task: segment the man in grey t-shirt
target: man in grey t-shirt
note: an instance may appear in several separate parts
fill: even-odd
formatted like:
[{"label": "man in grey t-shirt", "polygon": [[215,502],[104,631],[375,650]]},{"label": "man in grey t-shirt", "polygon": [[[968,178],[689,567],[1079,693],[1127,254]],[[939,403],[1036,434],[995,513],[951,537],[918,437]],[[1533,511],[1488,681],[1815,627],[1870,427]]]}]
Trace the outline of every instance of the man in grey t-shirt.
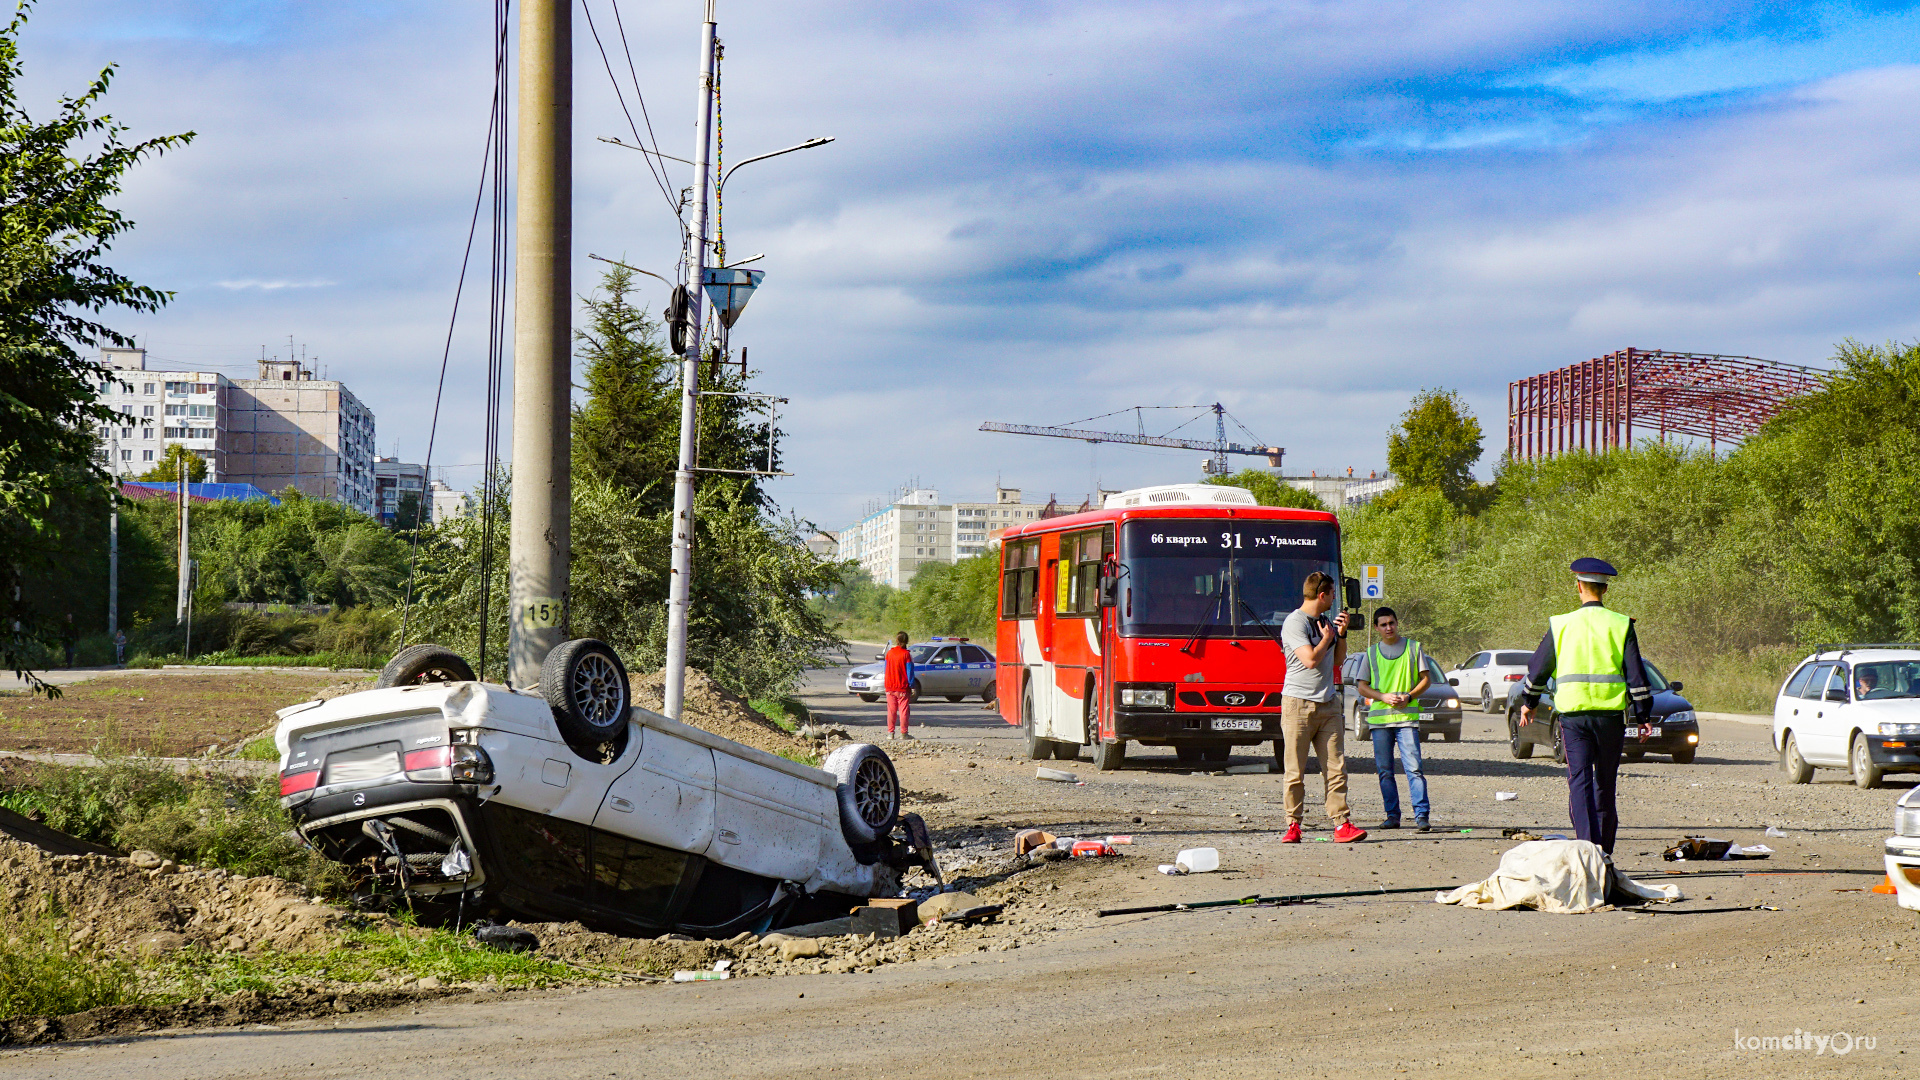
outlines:
[{"label": "man in grey t-shirt", "polygon": [[1351,824],[1347,798],[1342,725],[1338,705],[1334,700],[1335,672],[1345,656],[1346,616],[1343,611],[1330,619],[1325,614],[1333,605],[1334,580],[1323,572],[1312,572],[1303,583],[1303,604],[1283,621],[1281,641],[1288,667],[1282,689],[1282,738],[1275,746],[1285,770],[1285,808],[1290,823],[1282,843],[1298,843],[1301,839],[1305,797],[1305,765],[1308,751],[1314,752],[1322,762],[1327,816],[1338,824],[1333,839],[1344,844],[1366,838],[1367,833]]}]

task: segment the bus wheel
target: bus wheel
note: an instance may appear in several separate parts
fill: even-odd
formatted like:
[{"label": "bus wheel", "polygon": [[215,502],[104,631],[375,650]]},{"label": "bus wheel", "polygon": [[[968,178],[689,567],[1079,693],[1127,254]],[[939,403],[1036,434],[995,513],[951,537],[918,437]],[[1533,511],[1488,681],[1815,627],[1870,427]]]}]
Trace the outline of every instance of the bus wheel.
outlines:
[{"label": "bus wheel", "polygon": [[1027,739],[1027,752],[1030,760],[1046,760],[1052,756],[1052,741],[1041,737],[1036,733],[1033,690],[1031,680],[1027,680],[1022,691],[1021,720]]},{"label": "bus wheel", "polygon": [[1124,741],[1116,740],[1112,742],[1096,742],[1093,747],[1093,760],[1097,770],[1103,772],[1119,770],[1124,767],[1126,745]]}]

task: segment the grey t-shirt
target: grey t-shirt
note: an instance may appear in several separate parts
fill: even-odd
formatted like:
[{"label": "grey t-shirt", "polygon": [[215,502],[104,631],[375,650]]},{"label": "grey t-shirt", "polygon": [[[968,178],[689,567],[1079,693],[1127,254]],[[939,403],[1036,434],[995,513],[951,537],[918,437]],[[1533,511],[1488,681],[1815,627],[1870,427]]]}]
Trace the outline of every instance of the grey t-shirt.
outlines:
[{"label": "grey t-shirt", "polygon": [[[1370,654],[1363,649],[1355,663],[1354,680],[1371,682]],[[1382,642],[1375,645],[1385,659],[1391,660],[1398,659],[1405,652],[1409,639],[1402,637],[1399,642],[1391,646]],[[1416,717],[1394,722],[1378,723],[1369,720],[1369,728],[1384,728],[1417,727],[1419,722]],[[1367,700],[1366,704],[1370,712],[1373,703]],[[1416,672],[1415,679],[1416,685],[1420,672]]]},{"label": "grey t-shirt", "polygon": [[1308,666],[1303,657],[1304,652],[1318,642],[1322,635],[1332,632],[1325,616],[1311,616],[1302,609],[1297,609],[1286,616],[1281,629],[1281,641],[1286,653],[1287,669],[1282,689],[1283,695],[1319,702],[1332,701],[1334,689],[1333,670],[1335,648],[1329,648],[1323,653],[1318,666]]}]

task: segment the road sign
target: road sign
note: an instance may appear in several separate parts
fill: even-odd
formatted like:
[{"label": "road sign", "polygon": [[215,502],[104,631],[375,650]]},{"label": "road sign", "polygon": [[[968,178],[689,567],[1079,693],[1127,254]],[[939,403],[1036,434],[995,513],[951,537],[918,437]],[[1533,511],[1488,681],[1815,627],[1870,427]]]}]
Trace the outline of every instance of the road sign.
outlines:
[{"label": "road sign", "polygon": [[1378,600],[1384,598],[1384,588],[1383,567],[1379,565],[1363,565],[1362,570],[1362,597],[1369,600]]}]

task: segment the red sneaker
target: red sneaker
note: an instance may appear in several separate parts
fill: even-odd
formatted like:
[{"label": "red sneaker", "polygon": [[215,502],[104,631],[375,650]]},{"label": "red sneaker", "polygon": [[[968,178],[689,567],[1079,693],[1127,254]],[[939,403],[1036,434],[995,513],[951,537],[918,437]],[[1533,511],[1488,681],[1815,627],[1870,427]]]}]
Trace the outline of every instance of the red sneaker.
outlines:
[{"label": "red sneaker", "polygon": [[1299,821],[1290,822],[1288,829],[1281,840],[1280,843],[1296,844],[1301,842],[1302,836],[1302,828]]},{"label": "red sneaker", "polygon": [[1337,843],[1351,843],[1366,839],[1368,835],[1366,831],[1355,826],[1349,821],[1341,824],[1335,831],[1333,839]]}]

